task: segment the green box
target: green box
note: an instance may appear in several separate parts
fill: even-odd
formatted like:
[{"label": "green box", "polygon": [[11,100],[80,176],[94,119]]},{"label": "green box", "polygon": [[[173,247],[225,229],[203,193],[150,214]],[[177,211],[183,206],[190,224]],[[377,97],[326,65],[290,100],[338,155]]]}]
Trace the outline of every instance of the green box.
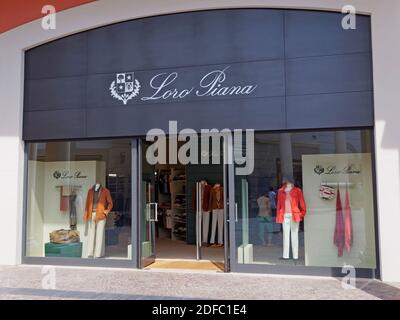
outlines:
[{"label": "green box", "polygon": [[45,256],[48,257],[72,257],[81,258],[82,256],[82,242],[77,243],[62,244],[46,243],[45,246]]}]

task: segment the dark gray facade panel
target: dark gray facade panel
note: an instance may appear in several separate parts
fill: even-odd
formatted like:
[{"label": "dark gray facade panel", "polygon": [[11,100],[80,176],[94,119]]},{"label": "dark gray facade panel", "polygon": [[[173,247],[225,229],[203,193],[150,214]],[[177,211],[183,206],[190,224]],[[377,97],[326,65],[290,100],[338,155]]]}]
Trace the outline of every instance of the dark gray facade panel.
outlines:
[{"label": "dark gray facade panel", "polygon": [[[139,95],[128,102],[128,106],[140,104],[148,104],[159,103],[166,104],[164,108],[169,108],[171,103],[186,103],[190,101],[212,101],[232,99],[245,99],[259,97],[265,97],[284,96],[285,92],[285,73],[283,60],[267,61],[229,64],[183,68],[164,69],[156,71],[144,71],[134,72],[134,77],[140,82],[141,86]],[[121,102],[110,95],[110,85],[116,78],[116,73],[108,74],[89,75],[88,80],[87,99],[88,107],[92,108],[97,107],[116,107],[121,106]],[[200,83],[201,79],[211,72],[216,71],[218,72],[224,70],[226,80],[215,85],[215,89],[219,86],[228,88],[239,87],[243,88],[247,85],[252,85],[256,86],[252,93],[247,95],[235,95],[215,96],[203,95],[210,91],[211,87],[201,88]],[[186,90],[192,90],[190,94],[184,98],[176,98],[143,100],[141,99],[150,97],[159,98],[168,90],[174,90],[175,88],[179,91]],[[174,73],[176,73],[176,80],[156,94],[158,90],[150,87],[150,82],[152,78],[160,73],[164,73],[153,82],[158,85],[169,76],[175,77]],[[216,75],[212,74],[209,79],[214,79]],[[182,109],[182,112],[188,112],[188,110]],[[204,83],[211,83],[207,79]],[[200,97],[195,93],[199,91]]]},{"label": "dark gray facade panel", "polygon": [[216,64],[267,59],[281,59],[284,55],[283,12],[278,10],[219,10],[215,11],[195,12],[162,16],[126,22],[93,30],[88,33],[88,53],[89,73],[111,73],[117,70],[124,71],[199,65]]},{"label": "dark gray facade panel", "polygon": [[56,78],[37,80],[30,80],[26,81],[26,87],[25,91],[26,97],[26,111],[43,110],[68,109],[76,109],[85,107],[86,99],[86,75],[85,77],[73,78],[65,77],[67,78]]},{"label": "dark gray facade panel", "polygon": [[190,128],[198,131],[202,129],[211,129],[215,128],[221,130],[225,128],[232,129],[256,129],[261,130],[267,127],[273,130],[285,127],[284,97],[279,98],[263,98],[213,102],[209,102],[205,104],[200,102],[184,103],[165,105],[139,105],[135,107],[122,107],[111,109],[107,108],[87,109],[87,133],[88,137],[97,137],[102,136],[107,137],[144,135],[150,130],[154,128],[158,128],[168,132],[169,121],[178,121],[178,129]]},{"label": "dark gray facade panel", "polygon": [[373,115],[373,96],[372,92],[356,92],[352,93],[346,93],[318,95],[294,96],[287,97],[287,129],[301,129],[324,128],[356,127],[373,126],[374,122]]},{"label": "dark gray facade panel", "polygon": [[351,29],[347,30],[342,28],[342,20],[345,16],[337,13],[306,11],[285,11],[285,45],[287,58],[328,55],[367,52],[371,52],[371,34],[370,17],[366,16],[356,16],[356,30]]},{"label": "dark gray facade panel", "polygon": [[286,83],[287,95],[319,94],[324,93],[333,93],[359,91],[372,91],[373,86],[372,75],[372,65],[371,54],[355,54],[328,56],[305,58],[291,59],[287,60],[286,68]]},{"label": "dark gray facade panel", "polygon": [[[64,38],[27,51],[24,116],[24,140],[110,137],[144,135],[152,128],[166,128],[169,120],[178,120],[180,126],[198,130],[204,128],[250,128],[258,130],[283,130],[297,128],[353,127],[363,125],[373,125],[373,99],[370,17],[357,16],[357,30],[344,30],[340,27],[343,14],[311,11],[256,9],[233,9],[184,13],[138,19],[107,26]],[[250,94],[206,96],[196,95],[201,78],[209,72],[226,68],[226,78],[216,84],[222,87],[257,85]],[[165,74],[177,71],[178,77],[165,90],[194,89],[186,98],[142,99],[155,93],[149,82],[157,74]],[[112,96],[110,88],[118,73],[133,72],[140,85],[137,95],[123,102]]]},{"label": "dark gray facade panel", "polygon": [[73,110],[42,111],[30,112],[24,112],[24,131],[23,133],[24,139],[37,140],[62,139],[72,139],[85,137],[85,109],[77,109]]},{"label": "dark gray facade panel", "polygon": [[80,34],[69,36],[29,50],[26,56],[26,79],[35,79],[59,77],[65,77],[76,76],[86,74],[87,70],[87,33],[80,33]]}]

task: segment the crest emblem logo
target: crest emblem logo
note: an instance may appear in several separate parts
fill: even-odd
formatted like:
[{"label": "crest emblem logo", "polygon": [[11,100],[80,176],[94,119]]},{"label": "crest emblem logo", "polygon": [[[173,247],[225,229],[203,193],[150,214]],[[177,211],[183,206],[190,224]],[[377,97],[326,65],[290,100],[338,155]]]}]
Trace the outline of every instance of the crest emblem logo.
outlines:
[{"label": "crest emblem logo", "polygon": [[314,168],[314,172],[319,175],[323,174],[325,171],[324,167],[320,166],[322,165],[318,165]]},{"label": "crest emblem logo", "polygon": [[53,177],[56,179],[60,179],[61,177],[61,172],[57,170],[57,172],[56,170],[53,174]]},{"label": "crest emblem logo", "polygon": [[116,74],[116,78],[111,84],[110,88],[111,96],[123,102],[124,106],[130,100],[138,95],[141,87],[140,82],[134,78],[134,72],[128,73],[120,73]]}]

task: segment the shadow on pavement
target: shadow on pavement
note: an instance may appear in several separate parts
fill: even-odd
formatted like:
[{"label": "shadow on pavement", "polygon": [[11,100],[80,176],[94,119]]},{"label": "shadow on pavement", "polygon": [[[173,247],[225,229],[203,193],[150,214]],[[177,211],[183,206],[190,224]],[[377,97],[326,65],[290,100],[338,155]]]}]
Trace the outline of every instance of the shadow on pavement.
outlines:
[{"label": "shadow on pavement", "polygon": [[400,300],[400,289],[393,286],[385,283],[378,280],[363,280],[357,282],[357,289],[361,290],[366,293],[374,296],[380,299],[385,300]]},{"label": "shadow on pavement", "polygon": [[81,291],[59,290],[40,289],[30,288],[0,288],[0,295],[13,295],[23,297],[23,296],[30,297],[52,298],[67,299],[97,300],[190,300],[190,298],[178,297],[154,296],[137,295],[123,294],[113,293],[95,292]]}]

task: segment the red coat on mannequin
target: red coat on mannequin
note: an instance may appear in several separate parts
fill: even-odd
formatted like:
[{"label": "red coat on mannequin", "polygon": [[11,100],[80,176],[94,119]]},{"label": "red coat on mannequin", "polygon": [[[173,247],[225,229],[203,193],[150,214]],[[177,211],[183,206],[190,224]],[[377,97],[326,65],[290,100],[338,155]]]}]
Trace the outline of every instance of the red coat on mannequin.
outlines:
[{"label": "red coat on mannequin", "polygon": [[[299,222],[303,219],[306,214],[306,206],[303,194],[301,189],[297,187],[293,186],[292,190],[290,192],[291,205],[291,209],[293,217],[293,221]],[[284,219],[286,194],[285,190],[287,185],[286,183],[278,190],[277,203],[277,210],[276,223],[283,223]]]}]

